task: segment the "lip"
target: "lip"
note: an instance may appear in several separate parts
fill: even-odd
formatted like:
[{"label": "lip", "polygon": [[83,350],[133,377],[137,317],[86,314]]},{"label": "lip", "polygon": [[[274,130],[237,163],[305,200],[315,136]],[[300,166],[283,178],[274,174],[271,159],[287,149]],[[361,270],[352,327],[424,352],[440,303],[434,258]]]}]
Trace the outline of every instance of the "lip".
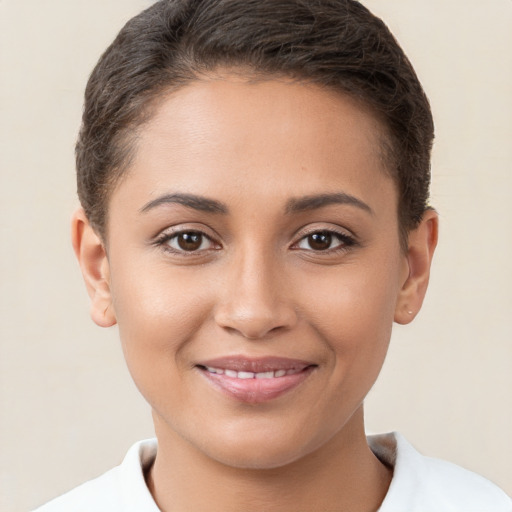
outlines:
[{"label": "lip", "polygon": [[[288,392],[292,391],[309,377],[317,365],[311,362],[295,359],[276,357],[250,358],[239,356],[230,356],[199,362],[196,367],[212,386],[229,397],[238,401],[249,403],[260,403],[269,401],[277,398]],[[242,378],[229,376],[224,373],[213,373],[206,368],[213,368],[224,371],[229,370],[239,372],[262,373],[284,371],[289,373],[282,376],[270,378]]]}]

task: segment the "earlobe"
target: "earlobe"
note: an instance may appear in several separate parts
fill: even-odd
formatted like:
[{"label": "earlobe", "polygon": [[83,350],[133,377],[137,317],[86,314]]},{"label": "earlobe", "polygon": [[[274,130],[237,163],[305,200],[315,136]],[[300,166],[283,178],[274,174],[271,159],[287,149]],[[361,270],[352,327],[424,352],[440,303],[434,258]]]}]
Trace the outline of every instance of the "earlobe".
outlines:
[{"label": "earlobe", "polygon": [[408,248],[406,260],[408,273],[399,294],[396,306],[394,321],[400,324],[406,324],[411,322],[419,311],[422,305],[427,290],[430,274],[431,263],[438,238],[438,214],[433,210],[427,210],[424,215],[418,227],[409,233],[408,242]]},{"label": "earlobe", "polygon": [[110,277],[109,264],[106,251],[103,243],[90,224],[83,209],[79,207],[73,215],[71,223],[71,235],[73,248],[81,269],[82,273],[91,302],[91,317],[96,324],[102,327],[110,327],[116,323],[116,318],[113,306],[110,285]]}]

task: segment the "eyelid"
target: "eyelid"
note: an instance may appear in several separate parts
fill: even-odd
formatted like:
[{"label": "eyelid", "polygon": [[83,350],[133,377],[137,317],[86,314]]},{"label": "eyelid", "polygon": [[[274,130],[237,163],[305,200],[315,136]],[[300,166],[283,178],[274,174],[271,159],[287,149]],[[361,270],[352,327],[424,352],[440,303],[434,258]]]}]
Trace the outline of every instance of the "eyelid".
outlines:
[{"label": "eyelid", "polygon": [[172,236],[180,233],[193,232],[198,232],[211,239],[214,240],[218,239],[219,237],[215,231],[201,223],[191,222],[184,222],[168,226],[163,229],[159,230],[152,238],[154,240],[168,235]]},{"label": "eyelid", "polygon": [[[294,250],[300,250],[320,255],[327,255],[336,253],[341,251],[345,251],[352,247],[360,245],[356,236],[348,229],[330,224],[328,225],[324,224],[322,225],[309,225],[299,230],[294,237],[294,241],[290,248]],[[306,249],[298,247],[298,244],[307,237],[316,233],[329,233],[339,238],[342,242],[339,246],[321,251],[316,251],[312,249]]]},{"label": "eyelid", "polygon": [[350,230],[346,228],[328,223],[316,223],[314,224],[309,224],[297,230],[294,236],[295,243],[305,237],[315,233],[323,232],[327,232],[335,234],[345,238],[350,238],[357,242],[357,236]]},{"label": "eyelid", "polygon": [[[290,249],[328,255],[336,252],[345,251],[354,246],[360,245],[356,235],[346,228],[328,223],[317,223],[319,224],[308,225],[298,229],[293,237],[294,240],[290,246]],[[161,231],[151,239],[151,245],[162,247],[171,239],[183,233],[191,232],[195,232],[200,234],[211,242],[215,247],[193,251],[177,250],[168,246],[163,248],[169,252],[175,254],[187,256],[197,256],[215,250],[222,248],[222,243],[218,241],[220,237],[211,229],[201,224],[200,226],[194,223],[185,223],[167,227]],[[330,233],[340,239],[342,243],[338,246],[322,251],[316,251],[312,249],[304,249],[297,246],[303,239],[313,234],[322,233]]]},{"label": "eyelid", "polygon": [[[152,240],[150,244],[159,247],[161,247],[168,252],[175,254],[187,256],[197,256],[221,247],[221,243],[218,240],[218,236],[210,234],[211,230],[202,225],[200,227],[192,223],[190,224],[178,224],[174,226],[170,226],[160,231]],[[193,251],[178,250],[173,248],[168,245],[164,247],[168,241],[181,234],[186,233],[193,233],[191,232],[197,233],[209,240],[215,247]]]}]

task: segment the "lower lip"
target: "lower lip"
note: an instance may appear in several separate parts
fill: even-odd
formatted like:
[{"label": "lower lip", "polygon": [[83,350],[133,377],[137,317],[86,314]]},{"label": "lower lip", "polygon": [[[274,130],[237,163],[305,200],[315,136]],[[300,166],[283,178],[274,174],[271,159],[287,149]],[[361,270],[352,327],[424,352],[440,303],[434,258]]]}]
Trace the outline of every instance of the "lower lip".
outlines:
[{"label": "lower lip", "polygon": [[311,366],[298,373],[281,377],[265,379],[242,379],[229,377],[224,374],[217,374],[209,372],[205,369],[199,368],[202,374],[218,389],[228,396],[239,401],[249,403],[263,403],[275,399],[284,394],[294,389],[309,377],[315,367]]}]

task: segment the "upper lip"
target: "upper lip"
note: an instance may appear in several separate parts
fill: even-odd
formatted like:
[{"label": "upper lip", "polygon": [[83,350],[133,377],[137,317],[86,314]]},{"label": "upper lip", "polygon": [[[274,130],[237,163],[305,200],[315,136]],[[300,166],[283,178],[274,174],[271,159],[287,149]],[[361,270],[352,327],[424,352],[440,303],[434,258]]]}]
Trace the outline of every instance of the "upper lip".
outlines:
[{"label": "upper lip", "polygon": [[314,363],[302,360],[279,357],[272,357],[272,356],[253,358],[242,356],[226,356],[199,362],[197,366],[209,367],[218,369],[231,370],[239,372],[243,371],[256,373],[283,370],[302,370],[310,366],[315,366]]}]

